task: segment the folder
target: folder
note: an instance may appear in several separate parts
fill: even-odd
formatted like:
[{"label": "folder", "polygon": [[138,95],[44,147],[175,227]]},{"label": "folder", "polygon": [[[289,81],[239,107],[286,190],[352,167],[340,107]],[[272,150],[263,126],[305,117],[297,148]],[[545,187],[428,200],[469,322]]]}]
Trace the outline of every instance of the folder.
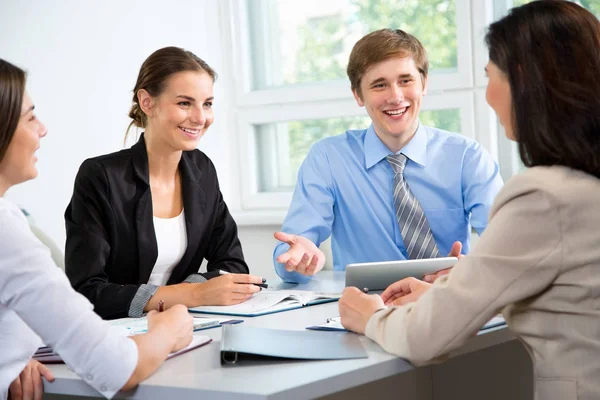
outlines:
[{"label": "folder", "polygon": [[311,331],[295,331],[263,328],[239,325],[241,326],[224,326],[222,331],[221,348],[221,365],[228,365],[238,364],[246,360],[251,360],[275,358],[280,359],[319,360],[350,359],[367,358],[368,356],[361,343],[358,335],[351,333],[340,332],[330,333]]},{"label": "folder", "polygon": [[[318,325],[310,326],[305,328],[309,330],[330,331],[344,331],[348,332],[342,325],[339,317],[334,317],[332,318],[328,318],[326,323]],[[488,321],[480,330],[480,332],[503,325],[507,325],[502,315],[497,315]]]}]

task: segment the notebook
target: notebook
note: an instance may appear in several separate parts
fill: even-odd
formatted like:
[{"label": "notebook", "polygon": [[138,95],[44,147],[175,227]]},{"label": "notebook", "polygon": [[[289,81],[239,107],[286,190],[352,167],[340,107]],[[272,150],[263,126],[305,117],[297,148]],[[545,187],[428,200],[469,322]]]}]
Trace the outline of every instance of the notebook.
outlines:
[{"label": "notebook", "polygon": [[[317,325],[307,327],[305,328],[309,330],[332,331],[347,331],[342,325],[339,317],[335,317],[333,318],[329,318],[325,324]],[[506,324],[504,319],[500,314],[487,322],[479,331],[482,331]]]},{"label": "notebook", "polygon": [[[46,346],[44,347],[40,347],[33,356],[32,358],[42,363],[47,364],[55,364],[64,363],[60,355],[54,352],[51,347]],[[192,340],[190,344],[184,348],[176,352],[171,353],[166,359],[170,359],[174,357],[185,353],[209,343],[213,340],[207,336],[193,336]]]},{"label": "notebook", "polygon": [[228,306],[203,306],[190,308],[189,311],[193,313],[222,314],[227,315],[251,317],[290,310],[322,303],[337,301],[341,295],[297,290],[264,290],[255,294],[248,300],[240,304]]},{"label": "notebook", "polygon": [[245,361],[262,361],[270,359],[280,359],[325,360],[367,358],[368,356],[361,343],[358,335],[342,332],[329,333],[309,331],[295,331],[263,328],[239,325],[240,326],[224,326],[222,333],[221,346],[221,365],[228,365],[239,364]]}]

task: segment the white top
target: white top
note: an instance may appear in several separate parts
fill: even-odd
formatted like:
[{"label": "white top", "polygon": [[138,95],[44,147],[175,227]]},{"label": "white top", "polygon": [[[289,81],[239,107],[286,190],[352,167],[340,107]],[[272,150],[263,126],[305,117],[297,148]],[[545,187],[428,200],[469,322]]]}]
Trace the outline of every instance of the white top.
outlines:
[{"label": "white top", "polygon": [[109,324],[92,311],[93,307],[85,297],[73,290],[65,275],[52,261],[49,250],[32,233],[23,214],[17,206],[0,196],[0,399],[7,399],[9,384],[18,376],[38,347],[44,343],[53,347],[71,369],[105,397],[110,398],[125,384],[135,369],[138,359],[137,345],[131,339],[113,334],[108,334]]},{"label": "white top", "polygon": [[157,244],[158,254],[157,259],[148,282],[150,284],[160,286],[166,285],[172,271],[182,258],[187,248],[187,236],[184,209],[178,217],[163,219],[164,218],[153,217],[154,228]]}]

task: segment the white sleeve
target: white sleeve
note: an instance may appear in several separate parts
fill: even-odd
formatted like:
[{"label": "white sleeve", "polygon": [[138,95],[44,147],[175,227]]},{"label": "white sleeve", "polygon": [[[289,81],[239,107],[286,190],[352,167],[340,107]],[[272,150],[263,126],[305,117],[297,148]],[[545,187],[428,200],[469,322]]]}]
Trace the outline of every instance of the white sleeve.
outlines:
[{"label": "white sleeve", "polygon": [[127,382],[136,367],[138,359],[138,350],[134,341],[126,337],[109,334],[109,324],[92,311],[93,307],[89,301],[73,289],[62,271],[53,264],[49,251],[32,233],[24,218],[12,209],[0,208],[0,277],[0,303],[12,310],[48,345],[52,346],[70,368],[104,396],[110,399]]}]

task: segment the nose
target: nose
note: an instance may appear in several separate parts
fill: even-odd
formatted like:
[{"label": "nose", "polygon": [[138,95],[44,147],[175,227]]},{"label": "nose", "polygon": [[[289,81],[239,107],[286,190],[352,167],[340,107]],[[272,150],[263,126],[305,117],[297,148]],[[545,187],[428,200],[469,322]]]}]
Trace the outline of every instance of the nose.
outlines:
[{"label": "nose", "polygon": [[41,121],[40,123],[39,130],[39,134],[40,138],[42,138],[46,136],[48,132],[46,127],[45,126]]},{"label": "nose", "polygon": [[201,107],[195,107],[190,117],[190,120],[194,123],[202,126],[205,125],[206,121],[206,111]]},{"label": "nose", "polygon": [[391,89],[390,97],[388,101],[391,104],[398,104],[404,100],[403,88],[401,86],[397,85],[393,85],[392,84]]}]

